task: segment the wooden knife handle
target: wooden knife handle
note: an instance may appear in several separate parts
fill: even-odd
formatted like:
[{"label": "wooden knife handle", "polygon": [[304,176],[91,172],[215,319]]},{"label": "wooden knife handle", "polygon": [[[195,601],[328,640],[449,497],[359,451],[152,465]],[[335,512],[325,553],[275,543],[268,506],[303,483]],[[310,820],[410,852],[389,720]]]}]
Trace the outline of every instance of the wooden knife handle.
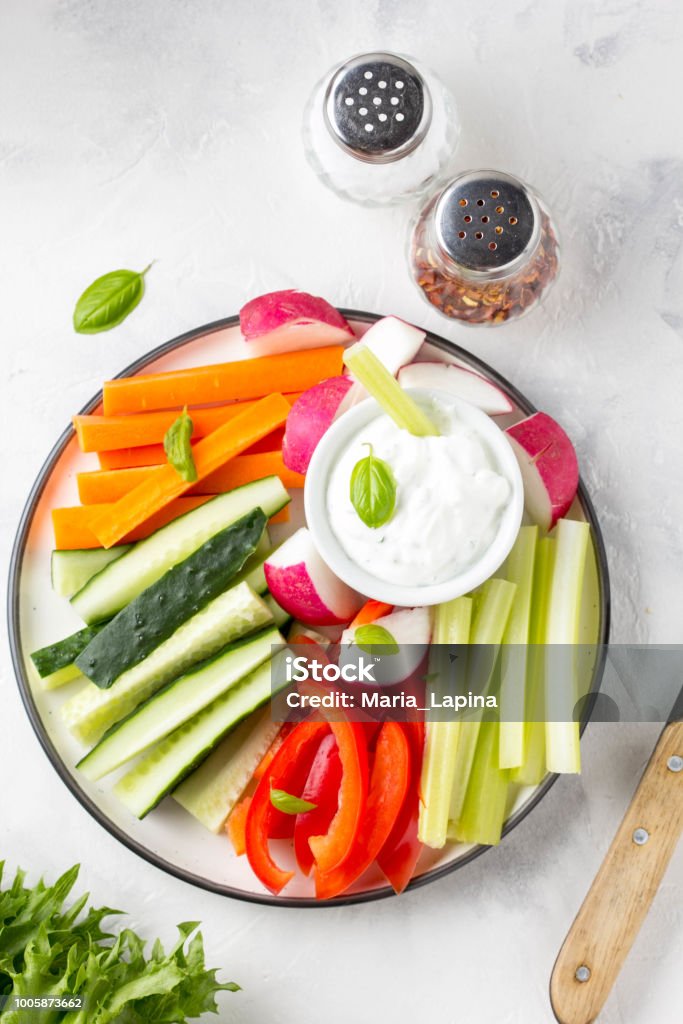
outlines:
[{"label": "wooden knife handle", "polygon": [[655,895],[683,828],[683,770],[675,770],[683,757],[683,721],[668,724],[662,733],[625,816],[561,949],[553,969],[550,986],[551,1006],[560,1024],[591,1024],[600,1013]]}]

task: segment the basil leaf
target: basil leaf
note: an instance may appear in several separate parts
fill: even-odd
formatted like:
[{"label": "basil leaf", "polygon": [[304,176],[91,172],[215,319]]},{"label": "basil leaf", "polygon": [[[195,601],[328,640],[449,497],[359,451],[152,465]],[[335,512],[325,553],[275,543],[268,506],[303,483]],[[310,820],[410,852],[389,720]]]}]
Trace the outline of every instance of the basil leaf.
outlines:
[{"label": "basil leaf", "polygon": [[368,456],[358,461],[352,471],[350,481],[350,500],[360,519],[370,528],[377,528],[390,520],[394,512],[396,501],[396,484],[392,470],[388,463],[373,454],[372,445],[368,444],[369,452]]},{"label": "basil leaf", "polygon": [[73,317],[74,328],[79,333],[90,334],[108,330],[121,323],[139,303],[144,293],[144,277],[151,265],[139,272],[124,269],[111,272],[98,278],[82,293],[75,306]]},{"label": "basil leaf", "polygon": [[[399,653],[399,647],[393,635],[384,627],[374,624],[365,624],[356,628],[354,635],[354,643],[362,650],[372,655],[377,654],[383,655]],[[382,648],[378,651],[374,648]]]},{"label": "basil leaf", "polygon": [[271,788],[270,793],[270,800],[273,807],[288,815],[294,815],[312,810],[316,808],[316,804],[294,796],[283,790]]},{"label": "basil leaf", "polygon": [[197,473],[190,441],[193,431],[193,422],[185,407],[182,413],[169,427],[164,437],[164,448],[169,464],[173,466],[181,477],[187,482],[193,482],[197,480]]}]

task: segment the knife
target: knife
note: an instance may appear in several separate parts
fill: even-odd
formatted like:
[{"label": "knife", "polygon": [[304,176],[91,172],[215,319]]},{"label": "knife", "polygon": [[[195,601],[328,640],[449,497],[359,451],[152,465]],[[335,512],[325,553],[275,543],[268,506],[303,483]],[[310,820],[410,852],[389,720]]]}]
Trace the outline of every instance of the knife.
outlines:
[{"label": "knife", "polygon": [[590,1024],[598,1017],[649,909],[683,829],[683,688],[676,701],[623,820],[558,955],[550,980],[550,1000],[555,1017],[560,1024]]}]

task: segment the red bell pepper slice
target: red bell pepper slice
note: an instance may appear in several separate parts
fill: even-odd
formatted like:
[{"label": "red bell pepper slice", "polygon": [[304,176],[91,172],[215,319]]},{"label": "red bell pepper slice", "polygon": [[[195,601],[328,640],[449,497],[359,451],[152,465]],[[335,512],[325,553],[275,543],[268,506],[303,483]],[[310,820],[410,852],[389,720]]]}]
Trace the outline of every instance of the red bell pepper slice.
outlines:
[{"label": "red bell pepper slice", "polygon": [[335,738],[342,769],[342,776],[338,797],[338,808],[326,834],[313,835],[309,839],[309,845],[319,872],[331,872],[342,863],[353,847],[365,809],[367,794],[368,772],[366,735],[361,723],[340,720],[328,722]]},{"label": "red bell pepper slice", "polygon": [[259,782],[249,808],[246,824],[246,853],[251,868],[265,887],[276,895],[290,881],[294,873],[282,870],[271,857],[268,844],[270,821],[276,811],[271,802],[271,787],[291,792],[293,782],[301,772],[303,764],[307,774],[322,739],[329,731],[330,726],[324,721],[308,720],[298,724],[288,736],[275,755],[268,769]]},{"label": "red bell pepper slice", "polygon": [[225,830],[230,841],[237,856],[242,856],[246,851],[246,821],[251,800],[251,796],[245,796],[240,802],[235,805],[226,822],[225,826]]},{"label": "red bell pepper slice", "polygon": [[404,801],[408,785],[410,769],[410,752],[406,734],[397,722],[385,722],[382,727],[377,740],[367,804],[355,842],[347,858],[332,871],[323,872],[318,868],[315,873],[316,893],[318,898],[329,899],[343,892],[353,884],[373,862],[386,841],[396,821]]},{"label": "red bell pepper slice", "polygon": [[314,863],[314,859],[308,841],[311,836],[326,833],[337,811],[339,790],[342,776],[342,767],[335,736],[331,733],[323,738],[312,765],[301,798],[317,805],[313,809],[296,815],[294,833],[294,848],[298,866],[305,875],[309,875]]},{"label": "red bell pepper slice", "polygon": [[403,805],[390,834],[377,857],[377,864],[397,894],[402,892],[412,877],[423,846],[418,837],[418,823],[420,799],[420,784],[424,743],[424,723],[415,721],[403,723],[403,728],[409,741],[411,762],[409,783]]}]

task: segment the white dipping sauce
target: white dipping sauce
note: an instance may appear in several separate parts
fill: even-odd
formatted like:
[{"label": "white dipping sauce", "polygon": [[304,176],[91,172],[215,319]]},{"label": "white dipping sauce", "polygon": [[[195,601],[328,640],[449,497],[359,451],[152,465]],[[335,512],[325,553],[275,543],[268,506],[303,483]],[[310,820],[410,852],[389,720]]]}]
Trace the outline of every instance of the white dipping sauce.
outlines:
[{"label": "white dipping sauce", "polygon": [[[418,437],[399,427],[384,413],[362,428],[351,440],[330,475],[326,504],[332,530],[349,558],[376,577],[390,583],[418,586],[444,582],[459,574],[482,556],[496,536],[500,518],[513,493],[510,483],[498,471],[483,439],[473,428],[459,421],[455,411],[434,400],[428,411],[442,432],[440,437]],[[368,443],[372,445],[373,454],[390,464],[397,486],[395,510],[390,520],[378,528],[367,527],[359,517],[350,500],[350,478],[355,464],[369,454]]]}]

